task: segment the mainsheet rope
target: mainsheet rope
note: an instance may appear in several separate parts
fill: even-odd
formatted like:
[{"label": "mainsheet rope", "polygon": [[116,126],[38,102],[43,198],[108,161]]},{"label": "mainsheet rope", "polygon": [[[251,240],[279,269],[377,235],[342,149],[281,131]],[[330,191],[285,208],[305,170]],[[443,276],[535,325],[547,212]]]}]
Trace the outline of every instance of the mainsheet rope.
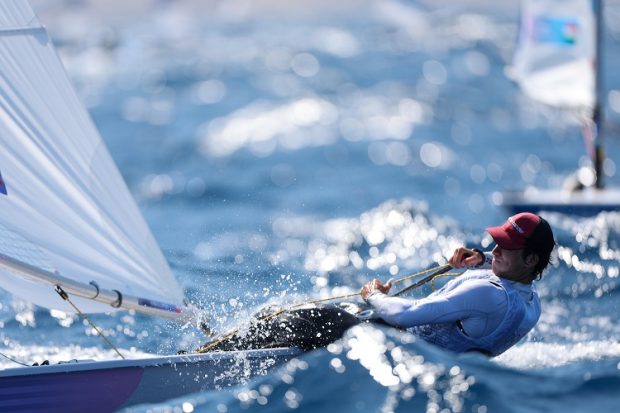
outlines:
[{"label": "mainsheet rope", "polygon": [[25,363],[19,361],[1,352],[0,351],[0,356],[1,356],[13,362],[23,366],[29,367],[29,365]]},{"label": "mainsheet rope", "polygon": [[[440,276],[457,276],[461,273],[453,274],[446,274],[452,267],[448,264],[444,264],[405,276],[397,279],[391,280],[392,284],[398,284],[411,279],[432,273],[425,278],[393,295],[397,296],[402,294],[429,282]],[[307,301],[286,307],[261,317],[256,318],[258,322],[262,322],[270,320],[288,311],[302,307],[310,304],[314,304],[341,299],[356,297],[360,295],[360,292],[355,293],[333,296],[326,298]],[[216,340],[209,342],[195,350],[196,353],[204,353],[209,351],[221,343],[238,333],[239,328],[235,328],[222,336]]]},{"label": "mainsheet rope", "polygon": [[120,352],[95,324],[93,324],[86,314],[81,311],[71,300],[68,294],[63,290],[61,286],[57,285],[55,290],[60,296],[63,300],[67,301],[84,320],[88,322],[88,323],[98,334],[116,353],[121,359],[126,359]]},{"label": "mainsheet rope", "polygon": [[[97,326],[93,324],[86,314],[81,311],[70,299],[68,293],[63,290],[61,286],[57,285],[55,290],[63,300],[67,301],[75,310],[98,334],[116,353],[121,359],[126,359],[120,352],[110,341]],[[19,361],[1,352],[0,351],[0,356],[4,357],[9,360],[23,366],[29,366],[29,365]],[[42,365],[49,364],[47,360],[42,363]],[[36,363],[32,366],[37,366],[40,364]]]}]

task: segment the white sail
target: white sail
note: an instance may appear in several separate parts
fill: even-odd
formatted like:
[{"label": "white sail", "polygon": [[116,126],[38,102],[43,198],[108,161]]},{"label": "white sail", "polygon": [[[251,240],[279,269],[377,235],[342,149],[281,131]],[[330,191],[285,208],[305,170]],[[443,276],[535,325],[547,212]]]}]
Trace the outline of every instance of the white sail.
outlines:
[{"label": "white sail", "polygon": [[[43,284],[21,277],[32,269],[87,285],[92,282],[102,289],[117,290],[124,295],[132,295],[161,303],[179,304],[184,296],[88,114],[75,94],[48,35],[25,0],[1,0],[0,9],[0,264],[8,261],[26,265],[26,270],[14,269],[9,265],[0,266],[0,287],[42,306],[64,310],[72,309],[55,293],[53,285]],[[87,300],[76,299],[84,311],[111,311],[112,307]]]},{"label": "white sail", "polygon": [[526,94],[534,99],[550,105],[562,107],[593,108],[595,101],[595,81],[596,31],[593,2],[598,0],[524,0],[521,4],[521,28],[519,42],[511,73]]}]

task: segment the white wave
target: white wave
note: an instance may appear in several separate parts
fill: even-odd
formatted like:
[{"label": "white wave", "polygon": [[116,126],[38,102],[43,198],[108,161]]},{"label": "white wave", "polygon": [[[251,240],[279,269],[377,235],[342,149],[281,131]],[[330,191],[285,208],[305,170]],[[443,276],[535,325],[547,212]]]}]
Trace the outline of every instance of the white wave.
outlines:
[{"label": "white wave", "polygon": [[597,361],[605,358],[616,357],[620,357],[620,342],[607,340],[591,341],[581,343],[539,343],[529,342],[514,347],[510,350],[494,359],[494,361],[505,366],[522,370],[526,370],[537,369],[560,366],[583,361]]}]

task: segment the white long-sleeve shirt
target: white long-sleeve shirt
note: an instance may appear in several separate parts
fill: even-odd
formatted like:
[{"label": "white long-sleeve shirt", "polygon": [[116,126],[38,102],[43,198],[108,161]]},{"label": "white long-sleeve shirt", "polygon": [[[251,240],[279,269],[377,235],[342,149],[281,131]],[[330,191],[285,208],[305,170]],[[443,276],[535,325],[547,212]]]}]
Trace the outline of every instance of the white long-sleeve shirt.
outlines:
[{"label": "white long-sleeve shirt", "polygon": [[[368,301],[375,309],[378,316],[390,324],[404,328],[428,324],[447,323],[459,321],[465,333],[472,338],[485,337],[495,330],[504,318],[508,305],[507,295],[501,287],[484,279],[474,279],[461,282],[455,278],[449,282],[442,288],[425,298],[418,300],[412,300],[388,296],[380,292],[375,292],[368,297]],[[537,319],[540,312],[538,301],[533,299],[537,293],[534,285],[502,280],[509,282],[519,293],[528,307],[527,312]],[[486,260],[480,268],[488,268],[481,270],[470,270],[466,271],[490,271],[490,260]]]}]

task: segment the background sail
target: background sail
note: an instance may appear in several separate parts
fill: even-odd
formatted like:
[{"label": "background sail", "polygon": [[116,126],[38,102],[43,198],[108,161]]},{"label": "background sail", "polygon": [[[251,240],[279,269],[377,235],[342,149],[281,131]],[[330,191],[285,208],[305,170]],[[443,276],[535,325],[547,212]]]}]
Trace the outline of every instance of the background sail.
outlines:
[{"label": "background sail", "polygon": [[[182,292],[90,118],[74,92],[48,35],[25,0],[3,0],[0,4],[0,172],[4,188],[0,195],[0,253],[72,279],[87,283],[94,281],[102,288],[116,289],[124,293],[159,301],[181,303]],[[51,287],[20,278],[10,271],[0,269],[0,286],[37,304],[50,308],[69,309]],[[75,299],[87,311],[111,311],[111,306]]]},{"label": "background sail", "polygon": [[595,55],[596,51],[595,22],[592,0],[523,0],[521,8],[521,26],[519,43],[512,70],[512,75],[526,94],[532,98],[554,106],[592,108],[595,102]]}]

